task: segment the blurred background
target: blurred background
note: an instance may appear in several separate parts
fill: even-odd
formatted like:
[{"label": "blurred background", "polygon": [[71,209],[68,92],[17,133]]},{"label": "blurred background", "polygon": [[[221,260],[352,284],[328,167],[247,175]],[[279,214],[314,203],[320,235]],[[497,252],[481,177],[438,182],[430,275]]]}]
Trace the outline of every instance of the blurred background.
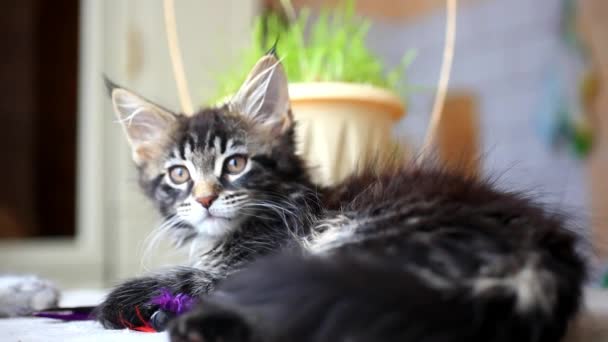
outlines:
[{"label": "blurred background", "polygon": [[[0,41],[5,50],[0,55],[0,154],[4,162],[0,174],[0,272],[32,272],[48,277],[67,287],[101,287],[156,266],[163,262],[142,262],[143,240],[159,222],[147,200],[139,192],[128,146],[115,119],[102,82],[102,74],[169,108],[180,110],[167,43],[161,0],[10,0],[0,4]],[[608,249],[608,115],[608,66],[608,3],[604,0],[459,0],[454,62],[449,92],[440,129],[439,147],[447,161],[455,153],[467,153],[475,171],[497,180],[501,188],[527,190],[541,200],[571,214],[581,234],[595,245],[586,249],[597,256],[601,276],[603,257]],[[402,79],[401,95],[407,101],[405,114],[395,127],[396,134],[406,138],[414,152],[421,146],[427,128],[443,56],[446,11],[444,0],[357,0],[356,13],[372,21],[366,44],[388,69],[399,65],[405,51],[414,53]],[[177,26],[188,83],[196,106],[210,102],[217,94],[218,75],[236,67],[244,47],[251,43],[254,17],[266,13],[286,14],[279,0],[177,0],[176,9]],[[311,8],[313,17],[322,6],[335,7],[339,1],[292,0],[296,13],[303,7]]]}]

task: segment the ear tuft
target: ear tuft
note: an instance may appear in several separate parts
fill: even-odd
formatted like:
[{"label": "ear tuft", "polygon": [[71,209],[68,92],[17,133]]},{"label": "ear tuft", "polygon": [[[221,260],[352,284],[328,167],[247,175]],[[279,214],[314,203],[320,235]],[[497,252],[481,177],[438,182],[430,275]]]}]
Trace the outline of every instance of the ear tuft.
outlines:
[{"label": "ear tuft", "polygon": [[277,47],[279,40],[279,38],[281,37],[277,36],[273,45],[266,53],[266,55],[271,55],[278,59],[277,48]]},{"label": "ear tuft", "polygon": [[290,111],[287,77],[279,59],[273,54],[267,54],[258,61],[237,93],[232,99],[229,105],[232,110],[236,111],[252,120],[255,123],[270,128],[274,132],[282,133],[293,124],[293,120]]},{"label": "ear tuft", "polygon": [[112,91],[117,88],[121,88],[116,84],[104,73],[103,76],[104,83],[108,96],[112,97]]}]

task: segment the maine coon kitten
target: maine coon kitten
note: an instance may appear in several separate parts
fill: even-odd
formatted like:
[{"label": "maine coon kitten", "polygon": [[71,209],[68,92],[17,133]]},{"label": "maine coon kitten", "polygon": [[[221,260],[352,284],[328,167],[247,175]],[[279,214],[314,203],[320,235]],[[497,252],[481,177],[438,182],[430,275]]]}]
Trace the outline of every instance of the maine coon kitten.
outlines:
[{"label": "maine coon kitten", "polygon": [[142,187],[164,215],[180,245],[196,241],[200,247],[193,267],[182,267],[129,281],[112,290],[98,312],[98,318],[108,329],[140,324],[157,309],[148,302],[162,288],[201,297],[200,308],[175,320],[170,333],[173,341],[559,341],[578,308],[585,265],[575,251],[575,240],[560,217],[547,212],[520,195],[496,191],[490,184],[437,170],[404,165],[375,172],[364,171],[335,186],[324,189],[312,183],[302,160],[295,154],[293,118],[290,111],[286,76],[278,60],[270,53],[258,62],[242,87],[230,102],[220,107],[205,109],[190,117],[169,112],[131,92],[109,84],[114,107],[130,143]]}]

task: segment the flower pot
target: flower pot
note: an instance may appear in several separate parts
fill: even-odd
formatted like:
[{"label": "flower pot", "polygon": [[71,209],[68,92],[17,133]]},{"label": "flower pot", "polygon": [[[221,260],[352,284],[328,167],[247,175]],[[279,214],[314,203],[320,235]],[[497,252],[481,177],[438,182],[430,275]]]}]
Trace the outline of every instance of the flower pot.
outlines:
[{"label": "flower pot", "polygon": [[405,106],[399,97],[387,90],[368,85],[360,84],[324,82],[314,82],[310,83],[294,83],[289,85],[292,111],[297,124],[296,134],[299,152],[309,164],[314,179],[321,184],[330,185],[344,179],[361,165],[391,158],[394,153],[407,154],[407,147],[397,142],[393,135],[393,127],[405,114]]}]

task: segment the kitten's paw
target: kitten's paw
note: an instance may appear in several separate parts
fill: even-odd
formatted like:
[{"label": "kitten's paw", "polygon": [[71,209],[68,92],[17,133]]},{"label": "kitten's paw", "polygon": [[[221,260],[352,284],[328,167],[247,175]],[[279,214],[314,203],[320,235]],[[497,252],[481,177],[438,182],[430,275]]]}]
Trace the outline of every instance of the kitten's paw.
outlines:
[{"label": "kitten's paw", "polygon": [[157,306],[151,303],[152,298],[156,296],[163,287],[155,278],[137,278],[129,281],[117,287],[107,296],[105,300],[96,310],[95,314],[96,318],[105,328],[112,329],[125,329],[123,328],[135,329],[149,325],[150,319],[153,313],[157,310]]},{"label": "kitten's paw", "polygon": [[173,321],[169,330],[170,338],[172,342],[234,342],[238,341],[245,342],[250,342],[257,341],[253,337],[249,326],[237,315],[230,312],[211,310],[198,309],[190,313],[180,316]]}]

